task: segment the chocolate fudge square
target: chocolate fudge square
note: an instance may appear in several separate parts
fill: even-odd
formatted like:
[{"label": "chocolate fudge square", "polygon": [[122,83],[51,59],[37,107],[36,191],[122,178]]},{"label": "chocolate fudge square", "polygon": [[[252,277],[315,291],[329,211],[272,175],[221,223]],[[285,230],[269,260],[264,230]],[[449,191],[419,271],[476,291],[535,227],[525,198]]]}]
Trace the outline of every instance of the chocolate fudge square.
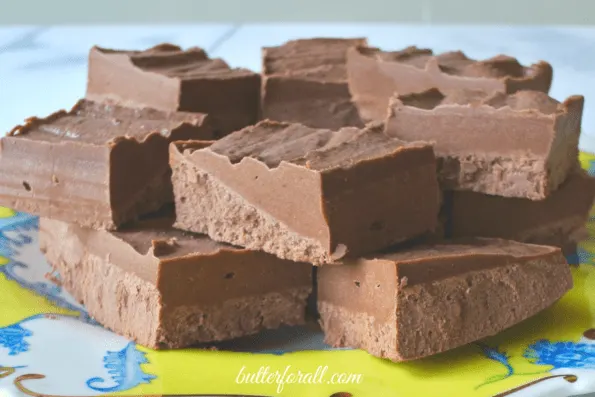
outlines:
[{"label": "chocolate fudge square", "polygon": [[182,348],[200,343],[211,343],[253,334],[264,329],[273,329],[283,325],[299,325],[305,322],[306,301],[311,291],[311,265],[281,260],[265,253],[245,250],[217,243],[203,236],[171,229],[171,219],[145,221],[117,232],[92,230],[68,223],[42,218],[40,222],[40,244],[49,263],[60,273],[63,287],[85,306],[91,316],[108,328],[147,347],[158,349]]},{"label": "chocolate fudge square", "polygon": [[477,236],[505,238],[529,243],[559,246],[566,255],[574,253],[577,243],[587,238],[586,223],[595,198],[595,179],[582,170],[577,170],[554,192],[544,200],[536,201],[519,198],[508,198],[467,191],[453,191],[449,200],[449,209],[448,234],[453,237]]},{"label": "chocolate fudge square", "polygon": [[341,266],[327,266],[318,269],[318,308],[326,342],[332,346],[360,348],[376,356],[394,361],[412,360],[443,352],[495,334],[534,315],[550,306],[571,289],[573,283],[570,269],[559,248],[527,244],[497,239],[462,239],[436,245],[417,246],[407,250],[388,253],[369,259],[360,259]]},{"label": "chocolate fudge square", "polygon": [[311,128],[298,124],[265,121],[231,134],[207,148],[196,150],[178,148],[172,143],[170,150],[177,218],[175,227],[208,235],[215,240],[274,254],[281,258],[320,265],[340,261],[342,257],[355,256],[380,249],[436,229],[440,203],[435,160],[431,145],[421,142],[409,143],[387,137],[379,125],[362,129],[347,127],[338,131]]},{"label": "chocolate fudge square", "polygon": [[422,92],[434,88],[438,89],[445,93],[462,89],[476,90],[491,94],[496,92],[513,93],[519,90],[535,90],[548,93],[551,85],[553,73],[551,65],[542,61],[530,66],[522,66],[516,58],[500,55],[484,60],[476,60],[469,58],[462,52],[456,51],[434,54],[432,50],[409,47],[403,50],[392,52],[364,46],[357,46],[349,49],[347,53],[347,68],[349,89],[360,115],[365,122],[384,119],[389,100],[396,92],[402,95]]},{"label": "chocolate fudge square", "polygon": [[399,139],[432,141],[439,165],[439,179],[442,187],[447,190],[468,190],[493,195],[541,200],[547,197],[563,183],[578,163],[578,145],[584,101],[583,96],[572,96],[561,103],[541,92],[535,91],[519,91],[513,94],[496,93],[487,97],[477,91],[459,91],[445,95],[434,88],[419,94],[397,95],[392,99],[386,124],[386,133]]},{"label": "chocolate fudge square", "polygon": [[113,229],[146,213],[150,213],[173,201],[170,168],[168,162],[168,143],[174,140],[195,139],[213,139],[213,133],[206,116],[198,113],[168,112],[147,108],[127,108],[118,105],[81,100],[69,111],[59,111],[46,118],[31,118],[23,125],[17,127],[0,141],[0,204],[21,211],[96,228]]},{"label": "chocolate fudge square", "polygon": [[260,75],[246,69],[232,68],[222,59],[210,59],[203,49],[191,48],[184,50],[177,46],[169,44],[162,44],[144,51],[131,51],[113,50],[95,47],[90,50],[87,92],[87,98],[95,100],[113,99],[130,106],[146,106],[169,111],[184,111],[210,114],[218,135],[226,134],[257,122],[260,93]]},{"label": "chocolate fudge square", "polygon": [[363,126],[348,90],[346,68],[346,50],[353,45],[366,45],[366,40],[361,38],[349,39],[325,38],[315,38],[290,41],[281,46],[263,48],[262,118],[280,121],[296,122],[315,128],[337,129],[347,126]]}]

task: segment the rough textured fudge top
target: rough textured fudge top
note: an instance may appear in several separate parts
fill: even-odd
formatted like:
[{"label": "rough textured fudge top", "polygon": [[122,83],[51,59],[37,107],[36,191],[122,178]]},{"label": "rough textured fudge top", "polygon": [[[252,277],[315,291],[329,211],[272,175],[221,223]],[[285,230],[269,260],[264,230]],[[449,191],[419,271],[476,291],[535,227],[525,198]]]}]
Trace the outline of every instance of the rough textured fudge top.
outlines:
[{"label": "rough textured fudge top", "polygon": [[175,45],[169,44],[161,44],[143,51],[132,51],[105,49],[98,47],[93,47],[91,51],[96,51],[108,55],[112,55],[123,61],[129,62],[143,71],[161,74],[168,77],[177,78],[184,80],[198,79],[206,77],[213,78],[226,78],[238,76],[252,75],[254,73],[246,69],[232,69],[226,62],[221,59],[210,59],[202,48],[193,47],[185,50]]},{"label": "rough textured fudge top", "polygon": [[483,77],[492,78],[515,77],[523,77],[534,72],[530,69],[520,64],[517,59],[504,55],[500,55],[484,60],[480,61],[469,58],[462,51],[455,51],[438,54],[434,54],[432,50],[428,49],[422,49],[415,47],[408,47],[401,51],[389,52],[384,52],[377,48],[365,47],[358,47],[361,54],[384,61],[399,62],[419,68],[424,69],[430,60],[435,59],[441,71],[447,74],[468,77]]},{"label": "rough textured fudge top", "polygon": [[408,285],[416,284],[453,276],[470,271],[517,262],[533,260],[555,256],[562,257],[560,249],[556,247],[526,244],[513,241],[490,238],[462,238],[434,245],[424,245],[416,246],[406,250],[388,253],[378,256],[378,260],[394,262],[398,267],[397,277]]},{"label": "rough textured fudge top", "polygon": [[184,124],[192,126],[200,126],[206,121],[206,115],[198,113],[176,112],[169,112],[147,108],[130,108],[108,103],[101,103],[85,100],[81,100],[68,112],[61,110],[45,118],[29,118],[25,125],[15,127],[8,136],[25,136],[29,139],[57,142],[67,140],[100,145],[106,144],[119,137],[127,137],[142,141],[152,134],[158,134],[168,138],[172,130]]},{"label": "rough textured fudge top", "polygon": [[263,47],[263,74],[268,75],[297,75],[301,77],[315,80],[336,81],[345,81],[347,77],[346,72],[346,52],[349,47],[358,45],[366,46],[366,39],[362,38],[347,39],[327,38],[315,38],[290,41],[279,47]]},{"label": "rough textured fudge top", "polygon": [[335,131],[310,128],[300,124],[276,122],[266,120],[255,125],[236,132],[216,142],[207,149],[229,158],[232,163],[240,162],[244,157],[251,157],[259,160],[271,168],[277,167],[282,161],[304,166],[310,169],[317,170],[348,166],[353,163],[383,156],[407,147],[423,147],[429,145],[422,142],[410,143],[388,137],[383,133],[382,128],[379,124],[362,129],[348,127]]},{"label": "rough textured fudge top", "polygon": [[519,91],[513,94],[497,93],[488,96],[484,91],[464,90],[454,91],[445,95],[437,89],[431,89],[424,92],[405,95],[396,95],[391,102],[392,106],[401,104],[428,110],[434,109],[440,106],[449,105],[467,105],[475,107],[484,105],[497,109],[508,107],[512,110],[519,111],[535,111],[546,115],[553,114],[559,111],[564,111],[564,106],[558,101],[545,93],[537,91]]}]

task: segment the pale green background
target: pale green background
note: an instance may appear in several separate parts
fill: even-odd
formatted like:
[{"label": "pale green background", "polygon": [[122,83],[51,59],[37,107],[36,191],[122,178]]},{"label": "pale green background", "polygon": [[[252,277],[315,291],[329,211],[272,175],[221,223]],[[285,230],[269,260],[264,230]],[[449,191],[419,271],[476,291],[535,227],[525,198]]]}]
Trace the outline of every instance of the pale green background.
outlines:
[{"label": "pale green background", "polygon": [[595,25],[595,0],[302,0],[295,1],[273,0],[62,0],[0,0],[0,24],[79,24],[102,23],[156,23],[222,21],[230,22],[307,21],[330,22],[334,21],[353,22],[373,21],[427,23],[504,24]]}]

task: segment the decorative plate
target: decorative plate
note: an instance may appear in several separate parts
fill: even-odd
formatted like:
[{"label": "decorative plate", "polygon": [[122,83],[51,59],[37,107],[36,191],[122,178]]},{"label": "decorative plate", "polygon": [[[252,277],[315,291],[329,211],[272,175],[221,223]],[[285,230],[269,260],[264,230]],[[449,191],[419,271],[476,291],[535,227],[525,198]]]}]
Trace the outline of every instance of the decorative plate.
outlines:
[{"label": "decorative plate", "polygon": [[[360,350],[333,350],[324,345],[320,333],[303,329],[272,332],[239,342],[230,351],[193,349],[159,352],[146,349],[101,327],[88,316],[84,308],[60,288],[59,275],[53,273],[37,247],[37,218],[0,207],[0,397],[31,396],[91,396],[109,394],[126,396],[183,394],[188,395],[240,395],[309,397],[408,396],[510,396],[517,397],[542,396],[563,397],[595,392],[595,239],[595,215],[589,221],[589,231],[593,237],[581,244],[577,253],[568,258],[573,264],[574,289],[550,309],[494,337],[430,358],[409,363],[397,364],[375,358]],[[581,154],[583,167],[595,171],[595,156]]]}]

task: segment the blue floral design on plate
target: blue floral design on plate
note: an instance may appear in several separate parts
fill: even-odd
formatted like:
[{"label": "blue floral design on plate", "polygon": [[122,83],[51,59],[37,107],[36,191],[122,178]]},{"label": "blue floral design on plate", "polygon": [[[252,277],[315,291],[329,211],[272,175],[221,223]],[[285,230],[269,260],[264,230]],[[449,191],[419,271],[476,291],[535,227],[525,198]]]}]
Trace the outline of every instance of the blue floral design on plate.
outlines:
[{"label": "blue floral design on plate", "polygon": [[595,160],[590,160],[588,163],[587,173],[591,176],[595,177]]},{"label": "blue floral design on plate", "polygon": [[482,387],[508,378],[514,376],[537,375],[546,373],[550,371],[542,371],[526,373],[522,373],[516,372],[510,363],[510,355],[505,352],[500,350],[496,347],[492,347],[480,342],[476,344],[481,350],[485,357],[501,364],[507,371],[503,374],[495,375],[487,379],[480,385],[476,386],[476,390]]},{"label": "blue floral design on plate", "polygon": [[38,229],[38,218],[30,215],[26,215],[19,213],[13,217],[0,219],[1,223],[0,224],[0,255],[7,257],[15,255],[18,249],[32,242],[32,238],[25,233]]},{"label": "blue floral design on plate", "polygon": [[487,358],[491,360],[495,361],[499,363],[506,369],[506,373],[493,376],[489,378],[483,383],[477,386],[476,389],[478,389],[486,385],[503,380],[510,377],[514,374],[514,370],[512,366],[509,361],[510,357],[507,353],[499,350],[498,348],[489,346],[489,345],[482,343],[475,343],[481,350],[483,354]]},{"label": "blue floral design on plate", "polygon": [[87,381],[87,386],[92,389],[104,393],[117,392],[131,389],[141,384],[146,384],[157,377],[154,375],[145,373],[142,369],[140,365],[148,363],[145,353],[138,350],[133,342],[130,342],[123,350],[115,352],[108,352],[104,359],[105,367],[116,385],[109,387],[102,387],[97,383],[106,383],[105,379],[98,377],[92,378]]},{"label": "blue floral design on plate", "polygon": [[[0,255],[9,261],[0,267],[0,274],[24,287],[44,297],[54,304],[72,311],[78,313],[78,319],[95,326],[100,326],[96,321],[92,319],[83,307],[70,302],[62,288],[54,282],[48,281],[33,281],[20,274],[18,270],[26,270],[30,267],[16,259],[22,254],[23,248],[32,243],[36,240],[35,236],[38,231],[38,218],[27,214],[17,213],[12,217],[0,219]],[[123,350],[114,352],[108,351],[104,358],[104,366],[108,371],[111,379],[106,380],[100,377],[91,378],[87,382],[87,387],[95,391],[104,393],[125,391],[146,383],[150,383],[157,376],[143,372],[141,365],[148,363],[145,353],[138,350],[135,342],[129,342]],[[0,327],[0,347],[8,348],[8,355],[16,355],[27,352],[30,347],[27,338],[32,337],[34,333],[23,327],[24,323],[46,316],[54,314],[47,313],[33,316],[11,325],[4,327]],[[59,275],[51,272],[52,279],[59,280]],[[116,384],[113,386],[102,387],[102,383]]]},{"label": "blue floral design on plate", "polygon": [[535,364],[552,366],[555,369],[566,368],[589,369],[595,370],[595,344],[586,343],[564,342],[553,342],[546,340],[540,340],[529,346],[523,356]]},{"label": "blue floral design on plate", "polygon": [[571,254],[567,255],[566,259],[570,265],[577,265],[582,264],[595,265],[595,259],[593,254],[584,249],[579,247],[576,252]]},{"label": "blue floral design on plate", "polygon": [[14,324],[7,327],[0,328],[0,347],[8,348],[8,354],[12,356],[28,351],[29,345],[25,338],[32,336],[32,332],[24,328],[19,324]]},{"label": "blue floral design on plate", "polygon": [[32,234],[37,233],[38,229],[38,217],[21,213],[17,213],[14,217],[2,219],[2,225],[0,228],[0,256],[5,257],[10,262],[0,267],[0,274],[4,274],[7,279],[12,280],[16,282],[23,287],[33,291],[44,297],[57,306],[79,313],[82,320],[93,324],[97,324],[97,322],[89,316],[82,306],[74,304],[65,299],[62,288],[54,283],[50,282],[32,282],[23,277],[19,276],[18,269],[29,269],[28,265],[19,261],[14,259],[21,251],[23,247],[33,242]]}]

